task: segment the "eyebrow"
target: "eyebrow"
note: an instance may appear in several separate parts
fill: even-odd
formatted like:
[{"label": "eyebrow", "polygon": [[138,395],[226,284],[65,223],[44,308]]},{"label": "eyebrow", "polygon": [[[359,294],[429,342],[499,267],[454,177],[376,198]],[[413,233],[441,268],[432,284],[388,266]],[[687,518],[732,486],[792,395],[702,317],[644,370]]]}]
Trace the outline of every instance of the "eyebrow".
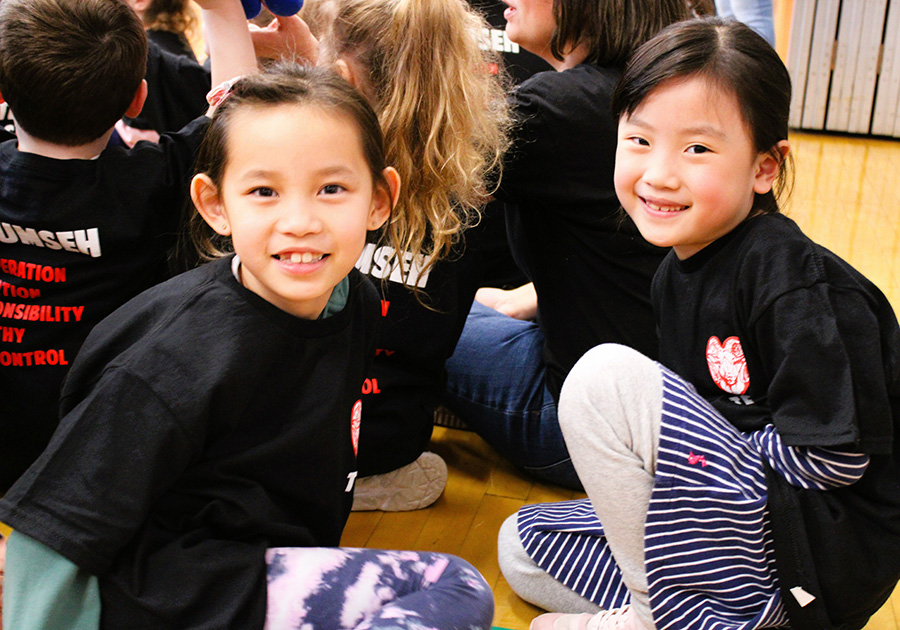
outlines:
[{"label": "eyebrow", "polygon": [[[727,139],[724,131],[712,125],[697,125],[697,126],[682,128],[678,132],[690,135],[699,135],[708,136],[723,140]],[[639,118],[632,115],[626,119],[626,123],[650,130],[655,128],[647,122]]]},{"label": "eyebrow", "polygon": [[343,165],[335,165],[316,170],[316,174],[320,176],[334,176],[338,175],[347,176],[355,176],[356,172],[352,169]]},{"label": "eyebrow", "polygon": [[[320,177],[343,176],[355,176],[355,172],[351,169],[342,165],[335,165],[322,168],[315,171],[315,174]],[[247,179],[261,178],[262,179],[268,178],[281,174],[277,171],[262,169],[254,169],[242,174],[241,177]]]}]

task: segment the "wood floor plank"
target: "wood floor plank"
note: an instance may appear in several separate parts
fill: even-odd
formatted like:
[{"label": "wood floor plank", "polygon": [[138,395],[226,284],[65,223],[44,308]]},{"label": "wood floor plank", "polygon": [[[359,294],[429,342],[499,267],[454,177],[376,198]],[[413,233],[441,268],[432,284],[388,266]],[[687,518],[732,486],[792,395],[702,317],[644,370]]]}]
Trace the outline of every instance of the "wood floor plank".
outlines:
[{"label": "wood floor plank", "polygon": [[341,542],[341,546],[354,547],[366,547],[369,540],[381,519],[384,513],[376,511],[369,512],[357,512],[351,513],[342,535]]},{"label": "wood floor plank", "polygon": [[517,511],[524,503],[520,500],[486,494],[478,508],[470,530],[460,550],[460,555],[469,561],[482,573],[489,584],[495,583],[500,574],[499,566],[497,560],[497,534],[501,525],[506,518]]},{"label": "wood floor plank", "polygon": [[391,512],[385,513],[367,542],[365,547],[380,549],[416,550],[416,542],[428,519],[430,514],[427,509],[407,512]]},{"label": "wood floor plank", "polygon": [[543,611],[519,598],[511,588],[501,574],[493,586],[495,601],[495,608],[494,625],[511,630],[527,630],[532,619]]}]

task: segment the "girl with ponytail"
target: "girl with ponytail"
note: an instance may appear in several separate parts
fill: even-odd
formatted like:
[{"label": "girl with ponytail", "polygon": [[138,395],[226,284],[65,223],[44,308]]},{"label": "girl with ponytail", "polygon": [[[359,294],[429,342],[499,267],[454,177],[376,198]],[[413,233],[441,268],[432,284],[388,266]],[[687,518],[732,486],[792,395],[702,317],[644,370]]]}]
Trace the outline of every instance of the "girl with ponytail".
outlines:
[{"label": "girl with ponytail", "polygon": [[404,184],[391,219],[379,238],[369,244],[357,266],[380,284],[383,317],[375,362],[363,391],[365,413],[360,435],[358,462],[361,477],[357,482],[354,509],[412,510],[427,506],[439,497],[446,480],[446,466],[437,455],[424,452],[431,435],[434,411],[444,391],[444,362],[452,354],[479,284],[478,229],[467,232],[464,244],[461,233],[478,222],[480,210],[493,193],[508,140],[509,117],[504,76],[500,71],[499,57],[481,44],[489,24],[463,0],[308,0],[302,15],[320,42],[319,63],[335,67],[368,98],[383,127],[388,162],[396,167]]}]

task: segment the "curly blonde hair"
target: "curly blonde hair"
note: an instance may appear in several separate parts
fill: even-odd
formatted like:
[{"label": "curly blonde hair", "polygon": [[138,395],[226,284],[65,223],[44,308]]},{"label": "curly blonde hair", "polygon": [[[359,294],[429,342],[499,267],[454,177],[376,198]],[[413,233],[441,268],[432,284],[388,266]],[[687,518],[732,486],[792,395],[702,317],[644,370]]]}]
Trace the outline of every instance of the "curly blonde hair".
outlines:
[{"label": "curly blonde hair", "polygon": [[385,139],[387,160],[401,175],[403,189],[384,236],[404,251],[426,256],[425,268],[448,255],[462,230],[478,221],[481,207],[488,201],[499,179],[503,156],[509,141],[510,116],[506,98],[508,83],[497,55],[481,44],[488,25],[464,0],[321,0],[303,8],[322,44],[320,56],[325,63],[348,59],[361,68],[365,76],[361,88],[378,114]]},{"label": "curly blonde hair", "polygon": [[198,22],[196,15],[188,0],[154,0],[145,11],[143,18],[144,25],[147,29],[167,31],[183,35],[189,39],[194,35]]}]

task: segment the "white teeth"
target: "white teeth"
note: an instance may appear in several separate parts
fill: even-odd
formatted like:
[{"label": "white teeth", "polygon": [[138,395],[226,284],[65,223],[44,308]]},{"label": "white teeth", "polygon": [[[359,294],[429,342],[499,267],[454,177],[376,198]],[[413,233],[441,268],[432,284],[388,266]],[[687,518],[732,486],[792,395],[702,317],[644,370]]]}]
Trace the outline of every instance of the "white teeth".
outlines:
[{"label": "white teeth", "polygon": [[645,200],[646,205],[654,210],[662,212],[675,212],[683,210],[687,208],[687,206],[660,206],[651,202]]},{"label": "white teeth", "polygon": [[299,253],[295,252],[290,255],[290,263],[311,263],[320,260],[322,257],[322,255],[314,255],[309,252]]}]

